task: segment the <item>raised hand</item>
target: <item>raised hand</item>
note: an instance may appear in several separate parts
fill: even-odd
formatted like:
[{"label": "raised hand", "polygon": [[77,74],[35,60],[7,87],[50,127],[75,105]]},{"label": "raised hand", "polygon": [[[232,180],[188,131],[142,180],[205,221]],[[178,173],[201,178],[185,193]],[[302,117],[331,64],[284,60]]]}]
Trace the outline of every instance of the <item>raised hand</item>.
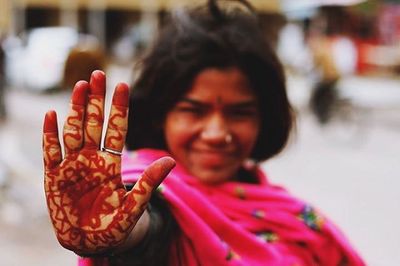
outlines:
[{"label": "raised hand", "polygon": [[83,81],[78,82],[75,86],[72,94],[70,111],[63,128],[64,156],[63,158],[58,133],[56,112],[52,111],[46,113],[43,130],[43,150],[45,170],[45,193],[50,216],[57,238],[62,246],[79,254],[96,254],[108,251],[120,245],[126,240],[145,208],[152,192],[166,176],[174,165],[174,161],[168,157],[160,159],[149,166],[131,191],[127,192],[121,181],[121,161],[120,154],[123,149],[127,127],[128,107],[128,86],[123,83],[118,84],[114,93],[104,143],[104,150],[100,150],[104,117],[105,81],[105,74],[100,71],[94,71],[91,76],[90,83]]}]

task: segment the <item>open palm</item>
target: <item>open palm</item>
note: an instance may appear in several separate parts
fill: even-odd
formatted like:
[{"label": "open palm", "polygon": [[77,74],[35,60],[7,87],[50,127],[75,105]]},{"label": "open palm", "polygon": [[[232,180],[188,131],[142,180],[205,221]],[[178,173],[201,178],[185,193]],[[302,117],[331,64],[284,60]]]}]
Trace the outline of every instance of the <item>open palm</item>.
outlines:
[{"label": "open palm", "polygon": [[125,241],[143,212],[153,191],[165,177],[175,164],[171,158],[162,158],[149,166],[131,191],[127,192],[121,180],[121,160],[120,153],[123,149],[127,126],[129,90],[127,85],[123,83],[118,84],[113,95],[112,104],[102,151],[100,151],[104,116],[105,82],[105,74],[99,70],[92,73],[90,82],[81,81],[76,84],[72,94],[70,111],[63,128],[64,156],[62,154],[58,133],[56,112],[52,111],[46,113],[43,130],[43,147],[45,170],[45,193],[50,216],[57,238],[62,246],[79,254],[96,254],[115,248]]}]

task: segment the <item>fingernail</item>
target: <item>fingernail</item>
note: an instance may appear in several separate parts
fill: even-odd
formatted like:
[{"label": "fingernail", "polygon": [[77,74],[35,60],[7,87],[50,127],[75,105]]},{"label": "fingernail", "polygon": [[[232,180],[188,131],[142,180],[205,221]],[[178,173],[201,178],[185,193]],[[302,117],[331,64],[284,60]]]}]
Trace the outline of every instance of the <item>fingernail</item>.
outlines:
[{"label": "fingernail", "polygon": [[102,95],[102,97],[105,93],[105,84],[106,80],[104,71],[96,70],[92,72],[90,80],[90,86],[91,94],[96,95]]},{"label": "fingernail", "polygon": [[89,88],[89,84],[85,81],[78,81],[75,85],[75,86],[72,93],[71,100],[73,104],[81,105],[85,105],[86,103],[87,96],[87,92]]},{"label": "fingernail", "polygon": [[129,103],[129,88],[127,84],[125,83],[119,83],[115,89],[113,98],[112,103],[116,105],[127,107],[128,107]]},{"label": "fingernail", "polygon": [[176,166],[176,162],[172,157],[166,156],[158,160],[163,164],[164,168],[164,169],[169,170]]},{"label": "fingernail", "polygon": [[43,128],[43,132],[46,133],[53,132],[57,132],[57,119],[56,112],[53,110],[51,110],[46,113]]}]

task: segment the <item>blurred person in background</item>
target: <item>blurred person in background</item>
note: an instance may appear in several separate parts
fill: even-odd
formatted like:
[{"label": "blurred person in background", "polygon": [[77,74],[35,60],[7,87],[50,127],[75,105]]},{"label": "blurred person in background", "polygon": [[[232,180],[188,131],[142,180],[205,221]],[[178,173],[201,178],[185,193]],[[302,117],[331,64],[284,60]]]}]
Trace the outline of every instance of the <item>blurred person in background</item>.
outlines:
[{"label": "blurred person in background", "polygon": [[71,88],[78,80],[89,80],[91,73],[95,70],[104,70],[106,62],[104,53],[97,39],[92,36],[82,35],[79,40],[77,44],[69,51],[68,56],[65,63],[62,84],[62,89]]},{"label": "blurred person in background", "polygon": [[339,80],[344,76],[354,73],[356,68],[357,58],[357,53],[355,45],[348,33],[351,29],[351,24],[346,13],[344,8],[339,6],[328,6],[320,8],[318,15],[306,23],[307,41],[313,57],[315,73],[315,85],[311,94],[310,101],[310,106],[320,123],[324,124],[328,122],[332,114],[335,102],[339,96],[338,91],[336,87]]},{"label": "blurred person in background", "polygon": [[0,33],[0,122],[6,119],[6,115],[5,96],[6,83],[5,72],[5,53],[2,43],[3,45],[3,38],[1,32]]},{"label": "blurred person in background", "polygon": [[[289,72],[289,74],[299,74],[308,75],[312,71],[313,65],[313,60],[309,45],[308,44],[305,39],[305,30],[303,24],[307,24],[305,23],[290,21],[281,29],[279,36],[277,48],[277,53],[282,63]],[[308,21],[308,18],[304,20]]]},{"label": "blurred person in background", "polygon": [[[50,111],[45,115],[43,141],[45,169],[45,192],[50,216],[58,240],[62,246],[80,255],[79,265],[337,265],[364,265],[363,261],[335,225],[316,209],[307,203],[294,197],[283,188],[270,183],[257,164],[278,154],[287,143],[294,121],[293,113],[287,97],[283,69],[274,52],[265,40],[253,8],[245,1],[225,1],[209,0],[205,6],[178,11],[161,32],[153,47],[141,62],[139,75],[130,98],[127,85],[123,83],[116,85],[103,146],[101,144],[104,115],[105,75],[100,71],[93,72],[89,82],[83,81],[76,83],[71,98],[71,109],[63,128],[64,158],[59,141],[56,112]],[[128,150],[121,154],[124,144]]]}]

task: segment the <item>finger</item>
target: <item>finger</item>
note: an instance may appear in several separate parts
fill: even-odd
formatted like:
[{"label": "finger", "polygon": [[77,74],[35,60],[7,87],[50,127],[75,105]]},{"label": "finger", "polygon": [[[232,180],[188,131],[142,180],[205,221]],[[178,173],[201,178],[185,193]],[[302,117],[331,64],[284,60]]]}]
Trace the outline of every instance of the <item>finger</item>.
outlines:
[{"label": "finger", "polygon": [[162,157],[154,162],[149,166],[145,170],[131,191],[127,195],[122,207],[125,211],[130,213],[134,210],[138,210],[139,215],[143,212],[147,204],[150,199],[152,193],[160,184],[166,177],[169,173],[176,165],[175,161],[170,157]]},{"label": "finger", "polygon": [[127,131],[128,119],[129,90],[128,84],[123,83],[119,83],[116,88],[113,95],[112,104],[110,112],[104,145],[105,148],[119,152],[121,152],[123,148]]},{"label": "finger", "polygon": [[92,73],[90,80],[90,89],[88,97],[88,103],[86,108],[86,112],[84,126],[84,146],[90,148],[99,148],[101,139],[102,130],[104,119],[104,107],[105,91],[106,81],[104,72],[97,70]]},{"label": "finger", "polygon": [[63,130],[63,134],[64,146],[66,155],[67,155],[81,148],[83,141],[83,121],[85,113],[85,109],[87,98],[87,93],[89,89],[89,84],[85,81],[80,81],[76,83],[72,93],[70,108],[69,114],[64,124]]},{"label": "finger", "polygon": [[45,170],[49,170],[60,163],[62,159],[61,147],[59,142],[58,133],[57,116],[55,111],[51,110],[46,113],[43,126],[43,143],[42,141],[43,154]]}]

